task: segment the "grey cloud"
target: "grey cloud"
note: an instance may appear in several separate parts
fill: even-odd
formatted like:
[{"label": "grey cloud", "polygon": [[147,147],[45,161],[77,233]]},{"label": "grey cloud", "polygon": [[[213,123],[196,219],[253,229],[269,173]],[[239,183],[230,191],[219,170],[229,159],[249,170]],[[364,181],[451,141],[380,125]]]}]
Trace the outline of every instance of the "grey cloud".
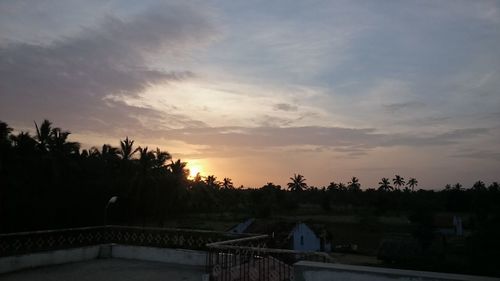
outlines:
[{"label": "grey cloud", "polygon": [[391,113],[395,113],[400,111],[404,111],[411,108],[420,108],[424,106],[425,106],[425,104],[421,102],[415,101],[407,101],[409,102],[395,103],[387,104],[383,105],[386,110],[387,111]]},{"label": "grey cloud", "polygon": [[273,109],[276,110],[287,111],[294,112],[298,110],[298,108],[297,106],[285,103],[278,103],[273,106]]},{"label": "grey cloud", "polygon": [[500,161],[500,152],[496,151],[486,150],[471,150],[463,152],[457,153],[453,155],[454,157],[465,158],[486,159],[490,159],[498,161]]},{"label": "grey cloud", "polygon": [[133,106],[115,100],[103,100],[106,96],[112,94],[118,97],[135,97],[150,85],[161,82],[188,79],[195,74],[187,70],[169,71],[150,69],[145,66],[151,52],[161,52],[164,56],[172,53],[181,54],[192,47],[212,41],[216,30],[209,17],[193,7],[175,4],[156,7],[136,16],[132,19],[126,20],[109,17],[97,28],[83,29],[78,36],[62,38],[49,45],[38,45],[22,43],[0,46],[0,109],[4,119],[22,120],[49,117],[56,121],[62,117],[65,126],[73,128],[87,128],[94,125],[96,120],[103,121],[97,123],[128,127],[141,124],[134,115],[144,115],[148,118],[165,121],[170,119],[188,125],[193,123],[202,124],[185,116],[162,113],[150,108],[144,108]]},{"label": "grey cloud", "polygon": [[237,147],[279,147],[299,145],[310,145],[348,149],[350,153],[377,147],[406,146],[448,145],[458,143],[463,140],[488,133],[489,129],[483,128],[461,129],[429,136],[419,136],[396,134],[386,134],[378,133],[373,129],[360,129],[310,126],[308,127],[258,127],[252,128],[238,127],[198,128],[170,130],[166,132],[171,138],[183,141],[190,144],[200,144],[212,146]]}]

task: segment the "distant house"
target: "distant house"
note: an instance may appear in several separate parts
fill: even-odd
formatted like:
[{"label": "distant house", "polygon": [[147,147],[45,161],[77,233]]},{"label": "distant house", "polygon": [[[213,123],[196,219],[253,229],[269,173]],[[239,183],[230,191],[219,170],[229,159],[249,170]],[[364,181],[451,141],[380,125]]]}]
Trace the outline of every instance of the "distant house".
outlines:
[{"label": "distant house", "polygon": [[272,236],[276,244],[272,246],[280,248],[286,248],[299,251],[319,251],[330,252],[332,248],[330,240],[330,235],[328,235],[326,230],[319,227],[312,227],[305,223],[300,222],[296,223],[279,221],[273,222],[256,221],[255,219],[251,218],[229,229],[228,232],[233,233],[257,233],[268,234]]},{"label": "distant house", "polygon": [[439,214],[434,217],[434,225],[436,232],[442,235],[447,236],[456,236],[460,237],[465,235],[464,234],[463,221],[461,216],[453,214]]}]

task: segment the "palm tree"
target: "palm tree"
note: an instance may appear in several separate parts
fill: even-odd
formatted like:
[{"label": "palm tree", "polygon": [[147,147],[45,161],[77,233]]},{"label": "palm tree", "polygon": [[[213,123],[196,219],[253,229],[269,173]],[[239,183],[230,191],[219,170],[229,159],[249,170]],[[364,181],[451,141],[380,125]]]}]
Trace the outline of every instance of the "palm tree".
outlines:
[{"label": "palm tree", "polygon": [[395,178],[393,180],[393,184],[397,187],[398,191],[402,185],[403,187],[405,184],[404,178],[399,175],[395,175]]},{"label": "palm tree", "polygon": [[388,178],[383,177],[379,183],[380,186],[379,186],[378,190],[381,191],[389,191],[393,189],[393,188],[390,184],[390,182]]},{"label": "palm tree", "polygon": [[291,182],[287,183],[288,188],[292,191],[302,191],[306,189],[307,189],[308,186],[306,182],[305,184],[306,179],[300,174],[294,174],[294,176],[292,177],[290,177]]},{"label": "palm tree", "polygon": [[222,187],[225,189],[230,189],[234,188],[234,186],[231,179],[229,178],[224,178],[223,180]]},{"label": "palm tree", "polygon": [[407,181],[407,186],[410,187],[412,192],[414,191],[414,187],[417,186],[418,186],[418,181],[414,178],[410,178],[408,182]]},{"label": "palm tree", "polygon": [[339,186],[338,184],[334,182],[330,182],[330,183],[327,188],[328,191],[337,191],[339,190]]},{"label": "palm tree", "polygon": [[486,186],[484,182],[480,180],[476,182],[475,182],[473,186],[472,187],[473,190],[478,191],[484,191],[486,190]]},{"label": "palm tree", "polygon": [[52,123],[46,119],[45,119],[39,127],[37,123],[35,121],[36,134],[37,134],[35,138],[38,142],[38,146],[41,151],[47,152],[50,141],[50,136],[52,129],[51,127]]},{"label": "palm tree", "polygon": [[129,139],[127,135],[126,140],[120,141],[120,145],[121,149],[119,151],[120,157],[121,155],[122,160],[127,161],[131,159],[134,153],[135,154],[137,151],[137,149],[134,150],[133,147],[134,141]]},{"label": "palm tree", "polygon": [[155,169],[159,169],[165,167],[165,162],[172,159],[171,154],[166,151],[162,151],[158,148],[157,147],[155,152],[153,152],[154,159],[153,160],[153,168]]},{"label": "palm tree", "polygon": [[205,182],[208,187],[215,188],[219,188],[219,182],[217,180],[216,176],[212,175],[208,175],[210,176],[207,176]]},{"label": "palm tree", "polygon": [[341,191],[347,191],[347,188],[345,184],[343,183],[339,183],[338,186],[338,190]]},{"label": "palm tree", "polygon": [[500,186],[498,182],[493,182],[493,184],[492,182],[488,188],[488,190],[492,192],[496,192],[500,191]]},{"label": "palm tree", "polygon": [[456,183],[453,187],[454,190],[456,191],[460,191],[462,187],[462,184],[458,183]]},{"label": "palm tree", "polygon": [[359,183],[359,179],[356,177],[352,177],[351,181],[349,182],[348,183],[348,187],[350,191],[359,191],[360,189],[361,184]]}]

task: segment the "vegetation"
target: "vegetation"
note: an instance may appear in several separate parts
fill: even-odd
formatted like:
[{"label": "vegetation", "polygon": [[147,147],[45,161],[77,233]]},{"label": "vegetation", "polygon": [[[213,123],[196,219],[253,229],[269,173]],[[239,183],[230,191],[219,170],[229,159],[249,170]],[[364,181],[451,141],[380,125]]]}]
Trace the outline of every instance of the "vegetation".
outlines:
[{"label": "vegetation", "polygon": [[361,218],[355,222],[342,222],[343,227],[336,230],[346,241],[355,237],[363,239],[374,232],[379,240],[369,241],[366,245],[377,244],[389,230],[376,218],[385,217],[404,217],[411,221],[408,233],[420,247],[422,255],[433,255],[434,227],[431,220],[435,214],[450,212],[462,214],[470,218],[467,228],[470,233],[462,250],[460,262],[447,264],[432,259],[433,265],[445,270],[498,275],[498,268],[494,265],[495,255],[500,249],[498,243],[500,212],[500,186],[495,181],[489,185],[480,180],[469,188],[463,188],[461,184],[447,185],[442,191],[415,189],[418,185],[417,179],[411,178],[406,182],[402,176],[396,174],[392,181],[385,177],[381,178],[378,188],[362,188],[358,177],[352,177],[348,184],[332,182],[326,187],[309,186],[303,175],[295,173],[285,189],[270,182],[259,188],[251,189],[235,188],[231,179],[226,177],[220,183],[215,175],[188,177],[187,162],[172,159],[171,154],[158,148],[153,149],[136,145],[134,141],[127,137],[119,142],[119,148],[105,143],[101,148],[80,149],[80,143],[68,141],[69,132],[53,126],[51,122],[44,120],[41,124],[35,123],[35,136],[25,132],[15,133],[5,122],[0,122],[0,232],[8,232],[93,225],[102,224],[104,209],[111,197],[118,196],[117,202],[107,207],[108,223],[120,224],[165,226],[178,217],[196,214],[231,214],[238,218],[253,216],[263,218],[284,216],[308,216],[304,206],[317,206],[313,214],[329,218],[336,216],[355,216]]}]

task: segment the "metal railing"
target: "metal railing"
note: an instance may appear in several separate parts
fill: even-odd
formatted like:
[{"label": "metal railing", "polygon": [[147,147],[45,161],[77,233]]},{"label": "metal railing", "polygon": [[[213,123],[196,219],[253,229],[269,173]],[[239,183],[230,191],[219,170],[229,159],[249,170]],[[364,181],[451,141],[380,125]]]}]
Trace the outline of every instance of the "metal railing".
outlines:
[{"label": "metal railing", "polygon": [[102,244],[113,243],[128,245],[145,246],[167,248],[176,248],[198,250],[207,250],[206,244],[229,239],[236,237],[245,237],[245,235],[202,230],[160,228],[121,226],[110,225],[108,226],[101,226],[27,232],[0,234],[0,256],[7,256],[63,249],[89,246]]},{"label": "metal railing", "polygon": [[294,275],[292,265],[299,260],[304,260],[326,262],[335,262],[327,253],[315,252],[306,252],[283,249],[266,248],[268,244],[273,244],[273,239],[267,235],[255,235],[255,236],[222,241],[207,244],[208,251],[207,258],[207,271],[210,275],[211,280],[218,281],[244,281],[265,280],[273,281],[292,280]]}]

